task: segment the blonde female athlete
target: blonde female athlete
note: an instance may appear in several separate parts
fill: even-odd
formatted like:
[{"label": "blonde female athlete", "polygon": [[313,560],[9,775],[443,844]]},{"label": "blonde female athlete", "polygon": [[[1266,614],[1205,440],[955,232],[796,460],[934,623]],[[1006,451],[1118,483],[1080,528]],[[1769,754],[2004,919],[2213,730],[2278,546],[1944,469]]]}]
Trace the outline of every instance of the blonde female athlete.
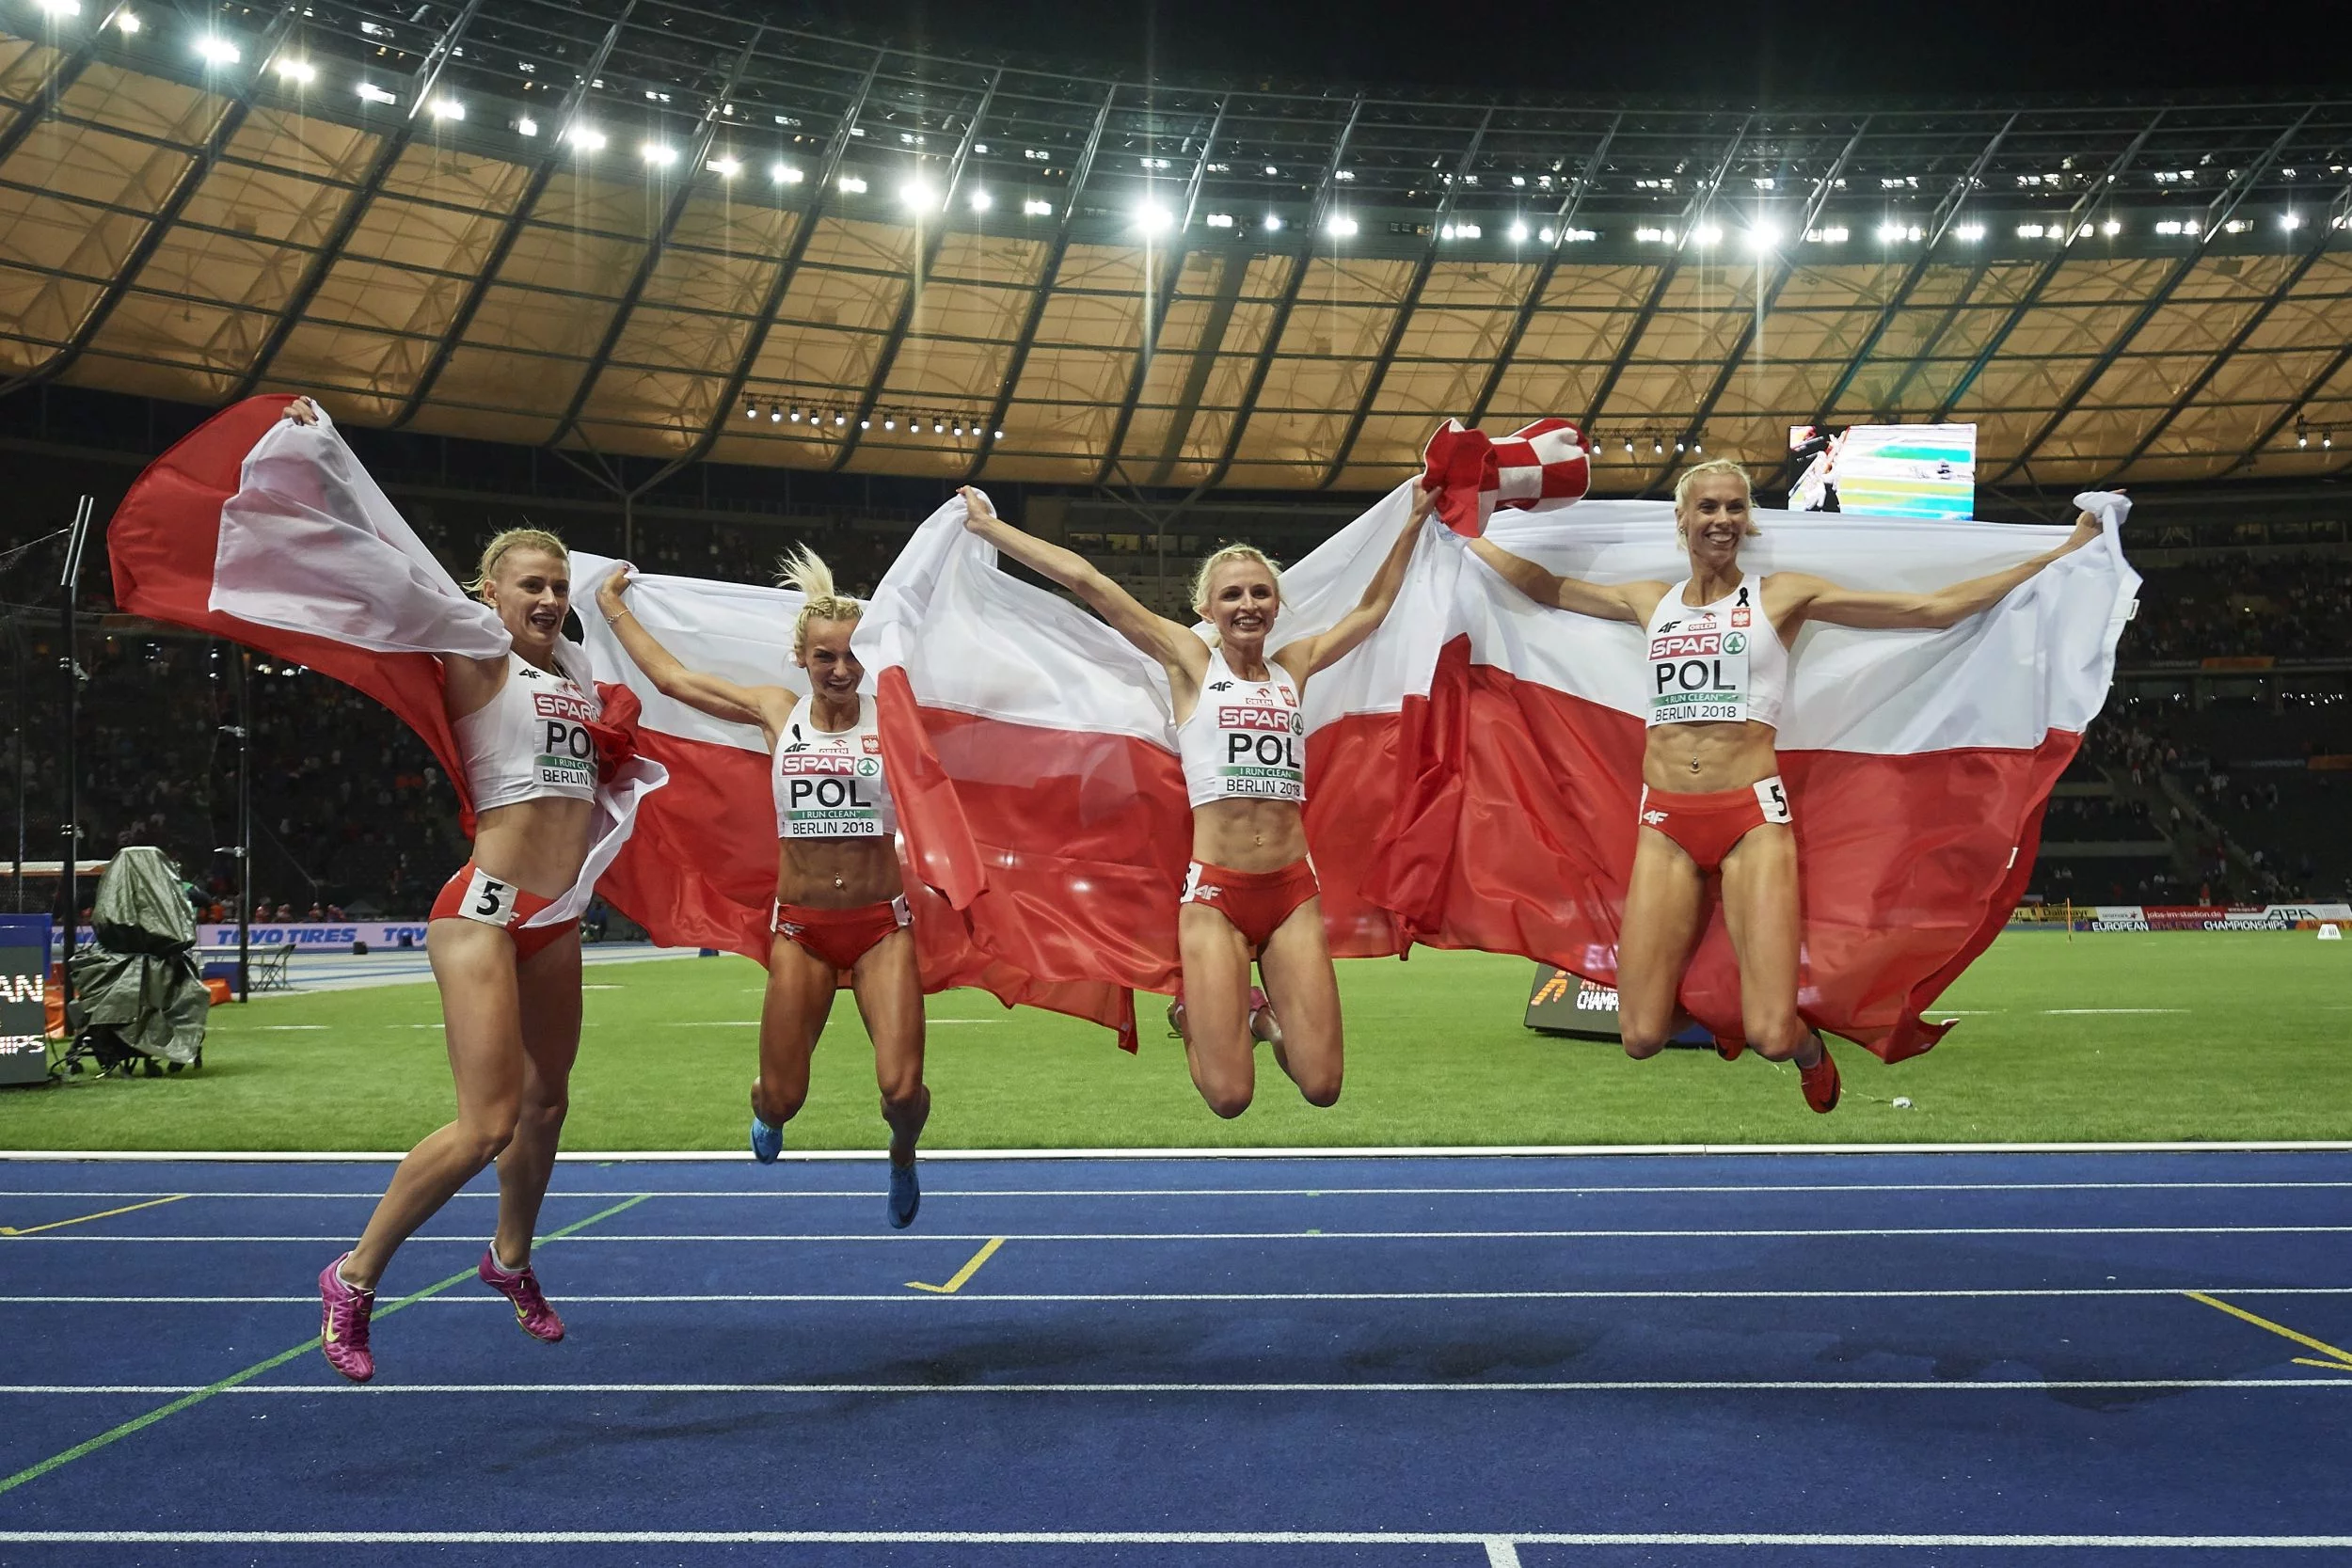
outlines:
[{"label": "blonde female athlete", "polygon": [[1708,878],[1718,875],[1724,920],[1739,966],[1744,1038],[1768,1059],[1796,1061],[1806,1104],[1823,1114],[1836,1106],[1841,1085],[1834,1059],[1797,1010],[1801,923],[1796,844],[1774,747],[1788,681],[1789,647],[1806,620],[1869,629],[1942,629],[1990,608],[2045,567],[2097,537],[2098,524],[2085,513],[2066,544],[2016,567],[1928,593],[1866,593],[1797,572],[1749,575],[1737,560],[1742,538],[1754,535],[1751,479],[1738,464],[1717,458],[1685,469],[1675,489],[1677,535],[1689,554],[1690,575],[1678,583],[1637,581],[1605,585],[1557,576],[1481,538],[1470,546],[1495,572],[1539,604],[1645,626],[1649,664],[1647,726],[1636,852],[1626,895],[1618,950],[1618,991],[1624,1049],[1636,1059],[1654,1055],[1676,1031],[1678,985],[1703,925]]},{"label": "blonde female athlete", "polygon": [[624,601],[631,583],[628,566],[616,569],[597,590],[597,605],[629,656],[661,693],[721,720],[759,726],[769,744],[779,849],[771,943],[759,1035],[759,1070],[751,1092],[750,1148],[762,1164],[779,1157],[785,1123],[800,1112],[808,1093],[811,1057],[834,999],[838,974],[846,972],[874,1047],[883,1118],[891,1130],[888,1218],[896,1228],[911,1225],[920,1203],[914,1151],[931,1103],[923,1077],[926,1014],[896,845],[896,818],[873,707],[860,698],[863,667],[851,651],[851,636],[864,610],[858,600],[837,594],[831,571],[805,547],[785,562],[784,582],[806,596],[794,626],[794,663],[806,670],[813,692],[807,703],[782,686],[746,686],[688,669],[640,625]]},{"label": "blonde female athlete", "polygon": [[1310,677],[1353,650],[1378,627],[1396,597],[1433,497],[1416,487],[1410,517],[1358,605],[1325,633],[1266,652],[1280,607],[1279,575],[1271,560],[1250,546],[1228,546],[1204,561],[1194,585],[1192,607],[1216,633],[1214,646],[1189,627],[1155,615],[1077,554],[1027,535],[993,515],[984,495],[967,486],[968,527],[1003,554],[1067,587],[1168,674],[1178,747],[1194,819],[1193,858],[1180,901],[1178,927],[1189,1070],[1206,1103],[1221,1117],[1238,1117],[1252,1101],[1255,1082],[1249,970],[1254,957],[1282,1026],[1272,1043],[1277,1061],[1310,1103],[1328,1107],[1341,1095],[1343,1053],[1340,1003],[1304,829],[1304,688]]},{"label": "blonde female athlete", "polygon": [[[556,656],[569,605],[569,560],[562,541],[543,531],[518,528],[497,534],[483,550],[473,591],[493,609],[514,642],[504,658],[444,657],[446,702],[477,817],[472,858],[447,882],[432,908],[425,944],[440,995],[457,1105],[457,1119],[430,1134],[404,1158],[356,1245],[320,1272],[324,1354],[340,1374],[359,1383],[373,1375],[369,1326],[377,1282],[399,1245],[487,1164],[497,1162],[500,1197],[495,1237],[477,1266],[480,1280],[510,1300],[522,1329],[542,1341],[561,1340],[564,1325],[543,1293],[530,1262],[536,1218],[552,1172],[581,1024],[580,923],[524,926],[576,882],[588,851],[599,767],[590,724],[602,711],[596,696],[564,674]],[[315,410],[297,400],[288,417],[312,423]]]}]

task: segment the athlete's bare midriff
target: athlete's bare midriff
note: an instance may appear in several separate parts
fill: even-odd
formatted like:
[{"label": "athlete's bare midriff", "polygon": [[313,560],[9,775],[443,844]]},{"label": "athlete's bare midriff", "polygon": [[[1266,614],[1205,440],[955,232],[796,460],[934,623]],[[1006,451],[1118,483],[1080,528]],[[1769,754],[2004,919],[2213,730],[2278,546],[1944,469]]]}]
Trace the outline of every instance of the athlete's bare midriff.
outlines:
[{"label": "athlete's bare midriff", "polygon": [[1203,863],[1247,873],[1277,871],[1304,858],[1308,853],[1302,808],[1295,802],[1235,798],[1211,801],[1194,808],[1193,858]]},{"label": "athlete's bare midriff", "polygon": [[893,838],[886,836],[780,839],[776,896],[781,902],[820,909],[860,908],[895,899],[903,892],[902,876]]},{"label": "athlete's bare midriff", "polygon": [[553,898],[568,891],[578,879],[588,851],[595,802],[553,796],[514,802],[481,814],[476,824],[472,863],[489,876],[513,883],[536,895]]},{"label": "athlete's bare midriff", "polygon": [[1643,764],[1643,783],[1654,791],[1682,794],[1706,793],[1742,788],[1774,776],[1778,771],[1775,726],[1752,721],[1661,724],[1648,729]]}]

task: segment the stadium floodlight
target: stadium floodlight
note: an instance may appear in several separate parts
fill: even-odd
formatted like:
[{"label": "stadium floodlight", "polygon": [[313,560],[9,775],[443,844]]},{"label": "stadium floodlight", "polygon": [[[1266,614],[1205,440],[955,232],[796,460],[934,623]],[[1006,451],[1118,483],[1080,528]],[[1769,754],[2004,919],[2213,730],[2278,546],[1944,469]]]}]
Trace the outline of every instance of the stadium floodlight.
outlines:
[{"label": "stadium floodlight", "polygon": [[397,96],[388,89],[371,82],[363,81],[356,85],[355,93],[363,103],[377,104],[389,104],[397,102]]},{"label": "stadium floodlight", "polygon": [[993,432],[992,439],[1000,441],[1004,436],[1004,430],[997,429]]},{"label": "stadium floodlight", "polygon": [[902,204],[919,214],[933,212],[940,209],[941,203],[937,193],[926,183],[918,180],[909,182],[901,185],[898,193]]},{"label": "stadium floodlight", "polygon": [[1269,214],[1263,221],[1262,227],[1264,231],[1269,233],[1280,230],[1284,225],[1279,215]]},{"label": "stadium floodlight", "polygon": [[[801,422],[803,417],[802,409],[796,404],[789,411],[789,420],[796,423]],[[813,415],[808,421],[813,424],[817,421]]]},{"label": "stadium floodlight", "polygon": [[1629,456],[1634,452],[1634,444],[1631,438],[1626,438],[1624,442],[1625,451]]},{"label": "stadium floodlight", "polygon": [[1024,214],[1029,216],[1052,216],[1053,209],[1051,203],[1038,199],[1025,199],[1023,206]]},{"label": "stadium floodlight", "polygon": [[770,174],[772,182],[778,183],[799,183],[805,178],[803,170],[781,161],[771,166]]},{"label": "stadium floodlight", "polygon": [[985,189],[976,187],[968,193],[967,201],[969,208],[974,212],[985,212],[993,206],[993,198]]},{"label": "stadium floodlight", "polygon": [[1529,230],[1526,223],[1515,221],[1507,230],[1508,237],[1515,243],[1523,243],[1529,236]]},{"label": "stadium floodlight", "polygon": [[1653,436],[1653,455],[1663,455],[1663,448],[1662,439]]},{"label": "stadium floodlight", "polygon": [[1477,239],[1483,236],[1481,226],[1473,223],[1456,225],[1454,230],[1456,238]]},{"label": "stadium floodlight", "polygon": [[1277,166],[1268,165],[1264,166],[1264,174],[1270,177],[1277,176],[1279,172]]},{"label": "stadium floodlight", "polygon": [[1968,242],[1980,241],[1985,235],[1985,227],[1980,223],[1968,223],[1956,226],[1951,231],[1955,238]]},{"label": "stadium floodlight", "polygon": [[2119,219],[2110,218],[2100,224],[2100,232],[2106,237],[2113,237],[2121,233],[2123,226]]},{"label": "stadium floodlight", "polygon": [[834,410],[833,423],[837,427],[846,424],[846,414],[839,410]]},{"label": "stadium floodlight", "polygon": [[965,432],[963,425],[960,420],[955,426],[953,433],[956,437],[961,438],[964,436]]},{"label": "stadium floodlight", "polygon": [[757,406],[755,403],[748,403],[745,411],[745,418],[755,420],[759,412]]},{"label": "stadium floodlight", "polygon": [[1327,232],[1336,237],[1345,238],[1355,236],[1360,230],[1358,221],[1343,214],[1334,214],[1328,221],[1327,227]]},{"label": "stadium floodlight", "polygon": [[861,418],[858,422],[858,427],[861,432],[870,430],[871,422],[870,418]]},{"label": "stadium floodlight", "polygon": [[432,101],[428,105],[428,111],[435,119],[464,121],[467,112],[462,103],[453,97],[443,96]]},{"label": "stadium floodlight", "polygon": [[1710,223],[1701,225],[1692,230],[1692,237],[1696,244],[1702,246],[1708,246],[1720,242],[1724,233],[1719,226]]},{"label": "stadium floodlight", "polygon": [[2024,239],[2038,239],[2043,237],[2045,233],[2044,226],[2038,223],[2017,225],[2015,230],[2016,237]]},{"label": "stadium floodlight", "polygon": [[1692,451],[1693,454],[1703,454],[1704,451],[1703,445],[1694,439],[1692,443]]},{"label": "stadium floodlight", "polygon": [[934,417],[932,423],[932,434],[943,434],[946,428],[944,420]]},{"label": "stadium floodlight", "polygon": [[1748,230],[1745,237],[1749,247],[1760,253],[1775,248],[1781,241],[1781,231],[1777,225],[1760,220]]},{"label": "stadium floodlight", "polygon": [[641,144],[640,154],[643,161],[650,166],[666,167],[677,162],[678,154],[675,149],[663,143],[648,141]]},{"label": "stadium floodlight", "polygon": [[1222,230],[1232,230],[1235,226],[1235,219],[1232,214],[1214,213],[1206,215],[1205,222],[1208,228]]},{"label": "stadium floodlight", "polygon": [[781,404],[771,404],[769,415],[771,423],[781,422],[784,411]]},{"label": "stadium floodlight", "polygon": [[1557,232],[1552,227],[1546,227],[1539,231],[1538,238],[1544,245],[1552,245],[1557,238]]},{"label": "stadium floodlight", "polygon": [[1898,223],[1883,223],[1877,230],[1878,238],[1883,243],[1899,243],[1905,235],[1905,227]]},{"label": "stadium floodlight", "polygon": [[209,65],[225,66],[238,64],[242,58],[241,50],[233,43],[214,33],[200,36],[194,45],[195,53]]},{"label": "stadium floodlight", "polygon": [[897,422],[895,416],[886,416],[883,421],[883,427],[887,433],[895,431]]},{"label": "stadium floodlight", "polygon": [[868,182],[862,178],[854,175],[843,174],[838,181],[838,188],[848,194],[865,194],[868,189]]},{"label": "stadium floodlight", "polygon": [[1154,203],[1147,202],[1136,209],[1136,227],[1147,235],[1158,235],[1168,232],[1174,225],[1173,215],[1166,208]]},{"label": "stadium floodlight", "polygon": [[723,179],[732,179],[741,171],[740,162],[730,156],[721,156],[707,163],[707,170],[718,174]]},{"label": "stadium floodlight", "polygon": [[1662,229],[1651,227],[1640,227],[1635,230],[1635,241],[1642,243],[1671,243],[1673,232],[1670,229]]},{"label": "stadium floodlight", "polygon": [[584,152],[596,152],[605,148],[608,140],[604,134],[586,124],[573,126],[567,137],[575,147]]},{"label": "stadium floodlight", "polygon": [[282,55],[272,62],[271,70],[281,79],[294,84],[306,86],[315,81],[317,73],[316,67],[306,59],[297,56]]},{"label": "stadium floodlight", "polygon": [[540,130],[537,121],[527,115],[516,119],[515,127],[518,134],[527,137],[535,137]]},{"label": "stadium floodlight", "polygon": [[115,25],[126,36],[135,35],[140,31],[142,24],[140,17],[126,7],[115,12],[112,20]]},{"label": "stadium floodlight", "polygon": [[2302,225],[2302,220],[2299,215],[2291,211],[2281,214],[2280,225],[2282,229],[2290,231],[2299,229]]}]

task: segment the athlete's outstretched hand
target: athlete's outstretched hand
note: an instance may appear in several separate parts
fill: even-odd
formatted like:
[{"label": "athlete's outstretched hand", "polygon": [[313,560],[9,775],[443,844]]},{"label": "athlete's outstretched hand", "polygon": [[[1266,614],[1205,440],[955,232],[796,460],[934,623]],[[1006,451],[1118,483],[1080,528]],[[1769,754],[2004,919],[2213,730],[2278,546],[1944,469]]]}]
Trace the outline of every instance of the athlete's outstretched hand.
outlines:
[{"label": "athlete's outstretched hand", "polygon": [[986,523],[996,519],[987,497],[975,486],[966,485],[959,488],[957,493],[965,500],[967,507],[966,528],[975,532],[981,531]]},{"label": "athlete's outstretched hand", "polygon": [[322,412],[314,401],[306,396],[297,396],[286,406],[284,418],[299,425],[311,426],[321,422]]},{"label": "athlete's outstretched hand", "polygon": [[[2103,524],[2091,512],[2086,510],[2079,513],[2074,530],[2060,553],[2070,552],[2083,547],[2098,538],[2103,531]],[[2122,495],[2127,493],[2121,487],[2117,487],[2112,494]]]},{"label": "athlete's outstretched hand", "polygon": [[599,585],[596,595],[598,609],[609,623],[626,610],[624,596],[631,585],[633,566],[626,562],[616,565]]}]

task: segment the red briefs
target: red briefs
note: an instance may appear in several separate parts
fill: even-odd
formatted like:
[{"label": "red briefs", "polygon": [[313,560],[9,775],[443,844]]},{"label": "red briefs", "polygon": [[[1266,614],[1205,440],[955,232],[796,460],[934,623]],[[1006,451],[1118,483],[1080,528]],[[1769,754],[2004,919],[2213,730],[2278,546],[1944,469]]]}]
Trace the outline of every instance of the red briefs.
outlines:
[{"label": "red briefs", "polygon": [[1724,857],[1752,830],[1769,824],[1789,825],[1791,817],[1785,788],[1777,775],[1748,786],[1720,791],[1684,794],[1643,788],[1639,816],[1640,825],[1657,830],[1683,848],[1703,873],[1717,872]]},{"label": "red briefs", "polygon": [[775,903],[771,913],[771,932],[783,936],[838,971],[847,972],[885,937],[911,925],[911,909],[903,895],[886,902],[839,909]]},{"label": "red briefs", "polygon": [[1261,949],[1291,914],[1320,891],[1311,862],[1303,858],[1273,872],[1247,873],[1195,861],[1190,863],[1180,904],[1202,904],[1222,913],[1243,935],[1253,950]]},{"label": "red briefs", "polygon": [[513,937],[517,962],[527,959],[559,941],[577,934],[580,924],[578,918],[536,927],[527,927],[522,923],[555,901],[484,873],[469,860],[445,884],[431,908],[429,921],[461,918],[503,928]]}]

